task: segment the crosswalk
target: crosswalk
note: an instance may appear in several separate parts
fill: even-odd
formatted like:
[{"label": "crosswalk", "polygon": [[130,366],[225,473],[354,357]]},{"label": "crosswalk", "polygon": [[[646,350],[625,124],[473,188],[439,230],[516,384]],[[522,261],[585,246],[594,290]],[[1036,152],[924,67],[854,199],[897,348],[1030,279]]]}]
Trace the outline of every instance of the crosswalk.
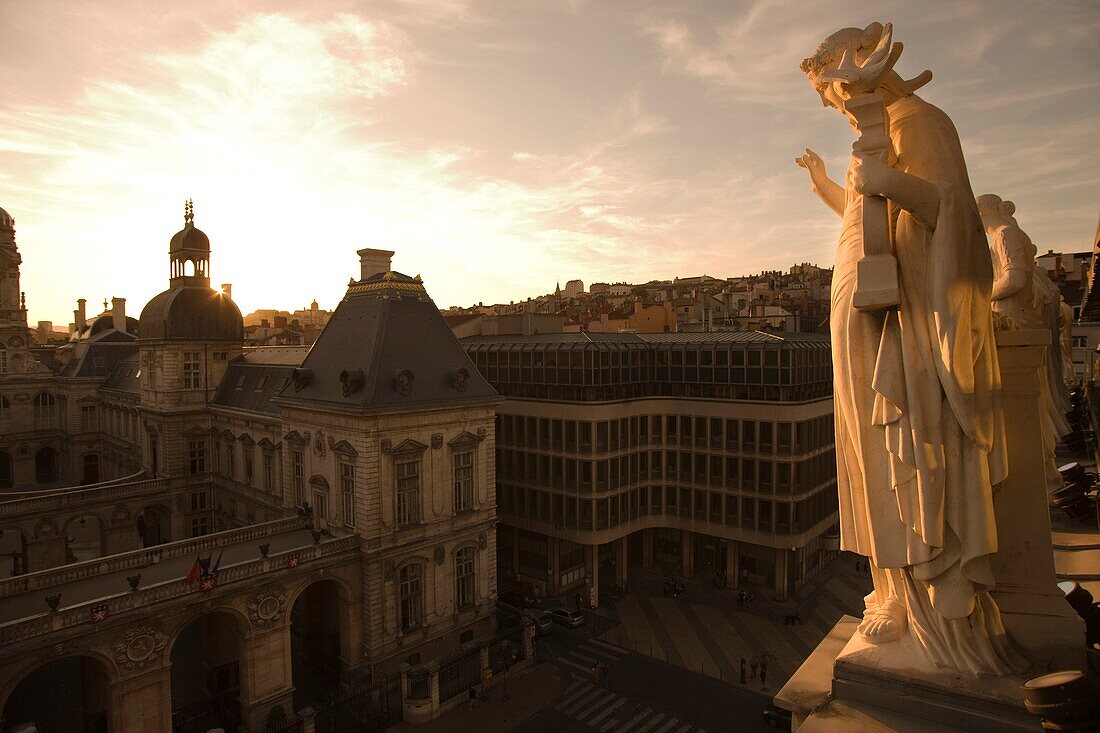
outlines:
[{"label": "crosswalk", "polygon": [[643,701],[615,693],[594,681],[592,669],[598,660],[609,667],[611,676],[615,674],[614,663],[627,654],[625,650],[597,639],[588,639],[557,658],[559,662],[568,666],[573,674],[573,681],[567,685],[554,705],[555,710],[602,733],[706,733],[705,731],[666,712],[649,706]]}]

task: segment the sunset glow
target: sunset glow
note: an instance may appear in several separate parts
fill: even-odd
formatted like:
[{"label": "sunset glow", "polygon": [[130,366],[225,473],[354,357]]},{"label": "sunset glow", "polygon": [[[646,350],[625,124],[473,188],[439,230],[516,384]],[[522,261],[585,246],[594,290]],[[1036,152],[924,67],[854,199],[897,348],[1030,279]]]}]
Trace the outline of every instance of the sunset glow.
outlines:
[{"label": "sunset glow", "polygon": [[949,113],[959,127],[976,193],[995,192],[1016,202],[1019,219],[1042,252],[1087,250],[1096,225],[1100,172],[1087,158],[1096,148],[1100,15],[1094,3],[1071,1],[1042,6],[1019,2],[909,4],[805,4],[759,0],[753,3],[565,2],[466,3],[461,0],[282,3],[3,2],[0,10],[0,204],[16,219],[30,319],[68,323],[75,298],[127,297],[135,312],[167,283],[167,240],[181,227],[185,198],[195,199],[195,222],[212,240],[212,283],[231,282],[240,309],[305,307],[314,298],[330,309],[357,268],[356,248],[395,249],[394,269],[421,276],[439,306],[510,300],[545,293],[567,278],[636,282],[678,275],[734,275],[806,261],[831,265],[837,222],[813,197],[792,158],[808,145],[821,152],[834,176],[842,173],[852,136],[843,119],[824,116],[797,63],[845,14],[855,23],[891,19],[907,48],[898,69],[910,77],[929,67],[936,77],[922,93]]}]

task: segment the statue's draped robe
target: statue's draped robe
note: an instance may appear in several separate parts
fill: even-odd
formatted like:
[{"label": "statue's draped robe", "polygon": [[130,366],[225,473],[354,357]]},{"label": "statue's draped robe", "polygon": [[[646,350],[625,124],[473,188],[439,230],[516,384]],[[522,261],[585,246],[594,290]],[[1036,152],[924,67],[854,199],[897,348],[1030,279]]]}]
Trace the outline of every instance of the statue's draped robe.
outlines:
[{"label": "statue's draped robe", "polygon": [[992,487],[1007,475],[999,371],[991,312],[992,265],[955,128],[945,113],[913,95],[896,100],[888,109],[894,168],[933,183],[939,194],[937,221],[925,221],[889,202],[899,274],[900,307],[883,313],[862,313],[853,307],[856,263],[861,255],[860,196],[849,188],[833,280],[831,322],[833,349],[841,548],[870,557],[876,567],[905,569],[903,587],[893,589],[907,604],[910,630],[937,664],[979,672],[1004,672],[1002,645],[1004,630],[988,590],[994,583],[990,557],[997,549]]}]

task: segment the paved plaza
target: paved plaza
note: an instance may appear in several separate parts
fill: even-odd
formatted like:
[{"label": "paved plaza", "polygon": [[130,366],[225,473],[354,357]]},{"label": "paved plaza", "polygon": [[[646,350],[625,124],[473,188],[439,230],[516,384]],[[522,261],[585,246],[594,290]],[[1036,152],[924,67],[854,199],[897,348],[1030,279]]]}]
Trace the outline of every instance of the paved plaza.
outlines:
[{"label": "paved plaza", "polygon": [[737,591],[709,589],[701,582],[688,585],[687,592],[679,598],[663,597],[648,584],[636,582],[624,599],[604,599],[599,612],[617,623],[599,637],[604,641],[719,679],[739,684],[741,658],[769,656],[766,686],[757,678],[747,679],[748,688],[775,691],[783,685],[843,614],[862,616],[864,596],[871,591],[871,579],[855,572],[856,557],[845,552],[819,573],[808,586],[798,593],[799,599],[787,605],[792,613],[797,608],[802,623],[788,626],[780,607],[763,599],[767,590],[753,589],[757,599],[743,607],[737,606]]}]

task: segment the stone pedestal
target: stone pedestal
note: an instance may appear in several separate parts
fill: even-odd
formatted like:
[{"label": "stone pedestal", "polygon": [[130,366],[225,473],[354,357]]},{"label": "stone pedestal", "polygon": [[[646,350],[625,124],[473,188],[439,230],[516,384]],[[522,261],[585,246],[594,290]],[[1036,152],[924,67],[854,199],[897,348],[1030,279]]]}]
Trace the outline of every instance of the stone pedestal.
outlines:
[{"label": "stone pedestal", "polygon": [[908,637],[896,643],[879,646],[868,644],[855,634],[859,619],[845,615],[775,697],[775,705],[792,712],[792,731],[799,733],[837,733],[857,730],[869,733],[1038,733],[1041,729],[1038,718],[1025,712],[1020,688],[1023,678],[971,677],[929,667],[922,653]]},{"label": "stone pedestal", "polygon": [[1084,626],[1056,585],[1044,470],[1047,459],[1041,438],[1040,387],[1050,342],[1048,330],[998,332],[997,339],[1002,379],[1009,476],[993,490],[999,550],[993,559],[996,586],[992,591],[1008,633],[1033,666],[1021,675],[1009,677],[971,676],[933,667],[910,635],[885,645],[870,645],[855,633],[859,620],[845,616],[775,698],[777,705],[793,712],[793,730],[803,733],[825,733],[835,731],[972,731],[976,733],[1007,733],[1042,730],[1038,718],[1024,711],[1021,682],[1055,669],[1085,669]]},{"label": "stone pedestal", "polygon": [[998,332],[997,339],[1001,369],[1009,462],[1008,478],[995,488],[994,503],[997,524],[998,552],[993,561],[996,584],[992,594],[998,605],[1006,628],[1030,662],[1039,670],[1035,674],[1060,669],[1085,669],[1084,624],[1066,601],[1056,582],[1046,487],[1045,466],[1049,459],[1044,454],[1041,429],[1040,381],[1045,377],[1045,365],[1050,346],[1050,332],[1046,330]]}]

